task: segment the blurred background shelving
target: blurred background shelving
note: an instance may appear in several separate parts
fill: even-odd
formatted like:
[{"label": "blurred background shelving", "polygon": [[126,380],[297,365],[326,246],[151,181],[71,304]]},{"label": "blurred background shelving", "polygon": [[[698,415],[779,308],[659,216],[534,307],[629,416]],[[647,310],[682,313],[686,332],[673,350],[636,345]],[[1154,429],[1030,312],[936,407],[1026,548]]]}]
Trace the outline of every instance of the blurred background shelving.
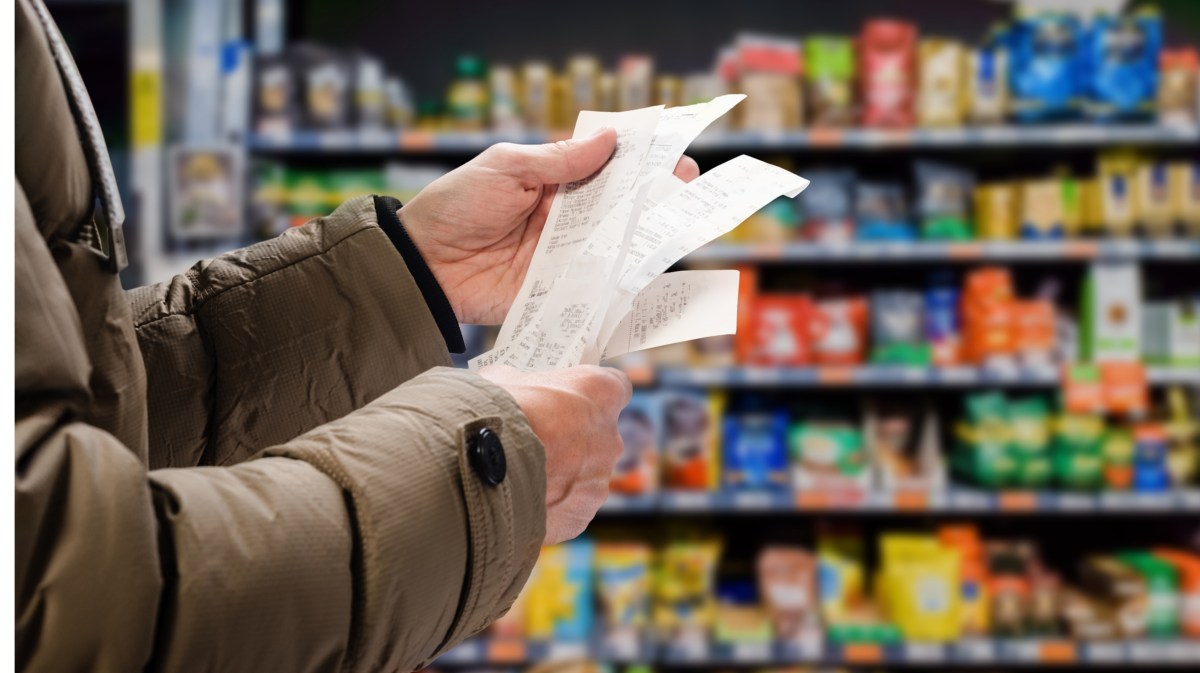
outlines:
[{"label": "blurred background shelving", "polygon": [[[607,503],[584,541],[545,550],[525,595],[501,623],[441,656],[436,668],[506,671],[586,659],[585,668],[800,671],[800,666],[945,670],[981,667],[1195,667],[1200,664],[1200,221],[1200,126],[1197,103],[1200,2],[1102,0],[846,0],[840,4],[770,0],[748,3],[613,0],[590,9],[544,0],[469,5],[305,0],[57,0],[50,3],[97,104],[129,212],[127,285],[166,280],[202,258],[275,236],[358,195],[388,193],[405,201],[433,180],[496,142],[536,143],[567,139],[576,109],[690,103],[730,90],[751,94],[731,119],[704,133],[689,151],[704,171],[739,153],[754,155],[814,179],[797,201],[773,203],[729,236],[690,254],[682,267],[738,267],[743,278],[738,335],[631,355],[619,362],[639,387],[621,425],[627,448]],[[1021,10],[1064,3],[1106,11],[1112,22],[1100,33],[1096,19]],[[464,325],[470,355],[488,348],[495,330]],[[1062,77],[1031,87],[1018,75],[1044,65]],[[1079,60],[1090,44],[1112,73]],[[906,103],[879,108],[872,86]]]}]

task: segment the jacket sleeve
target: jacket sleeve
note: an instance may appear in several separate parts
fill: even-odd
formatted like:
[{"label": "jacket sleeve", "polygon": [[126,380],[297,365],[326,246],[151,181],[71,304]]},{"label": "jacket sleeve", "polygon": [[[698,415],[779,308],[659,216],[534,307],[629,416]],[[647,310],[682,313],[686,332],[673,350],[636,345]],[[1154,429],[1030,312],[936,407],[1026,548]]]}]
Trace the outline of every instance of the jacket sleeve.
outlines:
[{"label": "jacket sleeve", "polygon": [[[72,302],[45,246],[18,205],[16,296],[18,381],[34,381],[39,394],[19,399],[16,410],[16,632],[18,669],[26,671],[98,670],[345,671],[413,670],[503,614],[528,576],[545,532],[543,449],[510,395],[473,374],[442,367],[409,376],[445,354],[433,331],[433,347],[412,340],[428,334],[421,312],[399,305],[409,280],[380,253],[366,254],[378,231],[350,205],[272,246],[260,246],[198,265],[184,277],[144,295],[138,328],[152,376],[163,382],[149,396],[169,430],[151,431],[152,442],[170,440],[172,423],[188,427],[223,466],[149,469],[110,433],[82,421],[87,364],[69,358],[84,351],[80,324],[52,308]],[[507,476],[498,486],[486,486],[467,464],[468,439],[484,426],[499,433],[508,460]],[[50,379],[29,368],[32,353],[60,353],[62,377]],[[180,367],[169,376],[153,367]],[[337,281],[333,291],[317,286]]]},{"label": "jacket sleeve", "polygon": [[235,464],[268,446],[286,441],[327,421],[339,418],[431,367],[450,364],[445,340],[410,269],[378,223],[374,198],[367,196],[348,201],[327,217],[321,217],[276,238],[199,263],[173,280],[129,292],[135,330],[147,373],[149,459],[151,468]]}]

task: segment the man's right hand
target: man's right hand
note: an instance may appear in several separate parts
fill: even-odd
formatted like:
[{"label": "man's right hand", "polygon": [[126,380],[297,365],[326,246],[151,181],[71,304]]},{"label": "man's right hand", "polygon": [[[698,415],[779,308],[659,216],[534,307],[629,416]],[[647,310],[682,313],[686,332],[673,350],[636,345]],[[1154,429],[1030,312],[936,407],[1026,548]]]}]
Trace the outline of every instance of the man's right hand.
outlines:
[{"label": "man's right hand", "polygon": [[574,538],[584,530],[608,496],[610,476],[623,449],[617,421],[620,412],[629,401],[632,391],[628,377],[617,369],[586,365],[545,372],[525,372],[506,366],[493,366],[479,369],[480,375],[503,388],[516,400],[545,449],[547,477],[546,507],[547,517],[545,544],[553,544]]}]

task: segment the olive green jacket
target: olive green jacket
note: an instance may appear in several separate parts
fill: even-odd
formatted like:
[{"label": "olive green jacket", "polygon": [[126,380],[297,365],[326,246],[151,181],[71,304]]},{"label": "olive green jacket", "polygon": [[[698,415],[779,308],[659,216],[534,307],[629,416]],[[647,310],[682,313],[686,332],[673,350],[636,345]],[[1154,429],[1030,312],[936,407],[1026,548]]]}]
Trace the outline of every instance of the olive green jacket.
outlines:
[{"label": "olive green jacket", "polygon": [[[511,396],[472,373],[451,369],[443,338],[400,254],[377,224],[372,199],[358,199],[278,238],[201,263],[167,283],[123,292],[118,281],[121,209],[95,117],[67,50],[40,0],[18,0],[16,7],[15,411],[15,541],[16,663],[22,671],[411,671],[502,615],[525,582],[544,536],[544,451]],[[499,433],[507,458],[507,477],[495,487],[476,476],[466,457],[468,438],[485,426]]]}]

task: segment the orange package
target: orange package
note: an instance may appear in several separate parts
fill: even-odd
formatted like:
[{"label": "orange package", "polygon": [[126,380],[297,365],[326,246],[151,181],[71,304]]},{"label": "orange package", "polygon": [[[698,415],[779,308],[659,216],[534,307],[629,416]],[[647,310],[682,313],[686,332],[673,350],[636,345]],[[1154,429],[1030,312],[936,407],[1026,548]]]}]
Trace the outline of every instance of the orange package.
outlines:
[{"label": "orange package", "polygon": [[860,296],[853,297],[820,299],[813,303],[808,331],[811,341],[812,360],[821,365],[852,365],[861,363],[866,359],[867,341],[868,305],[865,299]]},{"label": "orange package", "polygon": [[806,295],[761,295],[755,300],[750,329],[745,337],[749,342],[744,348],[747,363],[754,365],[777,365],[798,366],[812,364],[812,357],[808,325],[812,312],[812,303]]},{"label": "orange package", "polygon": [[993,356],[1011,355],[1014,351],[1013,334],[1014,317],[1012,280],[1008,270],[1000,267],[986,267],[971,272],[967,276],[961,301],[963,328],[963,357],[966,362],[978,364]]},{"label": "orange package", "polygon": [[1056,338],[1055,309],[1053,304],[1046,300],[1031,300],[1029,301],[1013,301],[1012,306],[1012,347],[1025,361],[1050,363],[1055,348]]},{"label": "orange package", "polygon": [[735,361],[745,365],[751,362],[751,354],[753,350],[753,338],[752,331],[758,280],[758,271],[756,267],[748,266],[738,266],[739,282],[737,316],[736,330],[734,344]]}]

